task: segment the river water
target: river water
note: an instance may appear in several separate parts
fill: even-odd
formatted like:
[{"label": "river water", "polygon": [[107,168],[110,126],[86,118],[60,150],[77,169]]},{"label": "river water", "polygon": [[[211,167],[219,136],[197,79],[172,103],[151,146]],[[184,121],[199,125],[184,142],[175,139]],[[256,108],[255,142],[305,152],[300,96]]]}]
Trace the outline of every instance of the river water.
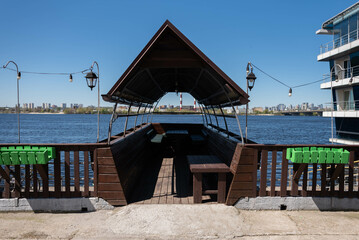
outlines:
[{"label": "river water", "polygon": [[[330,128],[330,118],[326,118],[315,116],[248,116],[248,138],[258,143],[271,144],[328,144],[331,133]],[[65,114],[20,114],[20,127],[21,143],[92,143],[96,142],[97,130],[97,115]],[[17,114],[0,114],[0,143],[15,143],[18,141]],[[153,115],[152,122],[183,123],[202,123],[203,119],[201,115]],[[100,139],[107,139],[108,130],[108,126],[111,115],[100,115]],[[120,118],[114,123],[112,133],[115,134],[122,132],[124,127],[125,118]],[[235,118],[227,118],[228,125],[230,130],[235,133],[240,134],[238,126]],[[128,123],[128,129],[134,126],[135,117],[130,117]],[[245,128],[245,120],[244,116],[240,116],[240,121],[243,133]],[[220,127],[225,128],[223,118],[218,118]],[[137,120],[137,124],[143,119],[140,115]],[[216,126],[216,120],[212,116],[212,121]],[[147,115],[143,120],[147,121]]]}]

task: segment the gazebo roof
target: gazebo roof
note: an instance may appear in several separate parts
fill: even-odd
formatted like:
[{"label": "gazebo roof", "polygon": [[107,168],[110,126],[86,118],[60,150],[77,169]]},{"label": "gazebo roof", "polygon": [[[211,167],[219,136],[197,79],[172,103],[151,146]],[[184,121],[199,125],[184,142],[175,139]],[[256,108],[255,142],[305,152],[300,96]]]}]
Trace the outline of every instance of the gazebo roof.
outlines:
[{"label": "gazebo roof", "polygon": [[152,104],[157,101],[164,95],[169,92],[186,92],[192,95],[198,102],[207,106],[226,106],[247,104],[249,96],[186,37],[170,22],[167,20],[160,28],[107,94],[101,95],[105,101],[136,105],[148,104]]}]

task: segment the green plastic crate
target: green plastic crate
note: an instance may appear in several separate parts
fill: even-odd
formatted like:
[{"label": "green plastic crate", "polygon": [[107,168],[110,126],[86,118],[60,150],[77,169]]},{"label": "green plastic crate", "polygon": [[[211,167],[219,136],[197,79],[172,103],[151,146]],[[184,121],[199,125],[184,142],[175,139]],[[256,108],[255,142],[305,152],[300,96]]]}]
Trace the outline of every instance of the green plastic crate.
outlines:
[{"label": "green plastic crate", "polygon": [[303,149],[303,163],[310,163],[311,156],[311,152],[309,151],[309,147],[307,150]]},{"label": "green plastic crate", "polygon": [[328,152],[323,149],[319,149],[321,150],[318,150],[319,154],[318,163],[324,164],[325,162],[326,164],[327,153]]},{"label": "green plastic crate", "polygon": [[19,152],[19,155],[21,164],[29,164],[27,156],[27,153],[25,152]]},{"label": "green plastic crate", "polygon": [[0,165],[9,165],[32,164],[47,164],[49,160],[54,159],[56,155],[55,148],[53,147],[19,146],[11,146],[7,147],[0,147]]},{"label": "green plastic crate", "polygon": [[294,163],[308,163],[331,164],[349,164],[349,158],[350,152],[341,148],[327,148],[317,147],[319,148],[314,147],[308,148],[310,147],[305,147],[301,148],[288,148],[287,151],[286,158]]},{"label": "green plastic crate", "polygon": [[315,149],[311,150],[311,154],[310,163],[318,163],[319,154],[318,150],[313,150]]},{"label": "green plastic crate", "polygon": [[342,154],[341,163],[344,164],[348,164],[349,162],[349,160],[350,152],[346,150],[344,150]]},{"label": "green plastic crate", "polygon": [[303,152],[296,149],[294,149],[292,153],[292,162],[297,163],[302,163],[303,161]]},{"label": "green plastic crate", "polygon": [[20,160],[18,152],[10,152],[10,155],[11,165],[20,165]]},{"label": "green plastic crate", "polygon": [[3,152],[2,155],[3,164],[6,165],[11,165],[10,154],[10,152]]},{"label": "green plastic crate", "polygon": [[31,164],[36,164],[36,159],[35,152],[28,152],[27,155],[28,159],[28,163]]},{"label": "green plastic crate", "polygon": [[334,152],[329,150],[326,151],[327,153],[326,163],[329,164],[334,163]]}]

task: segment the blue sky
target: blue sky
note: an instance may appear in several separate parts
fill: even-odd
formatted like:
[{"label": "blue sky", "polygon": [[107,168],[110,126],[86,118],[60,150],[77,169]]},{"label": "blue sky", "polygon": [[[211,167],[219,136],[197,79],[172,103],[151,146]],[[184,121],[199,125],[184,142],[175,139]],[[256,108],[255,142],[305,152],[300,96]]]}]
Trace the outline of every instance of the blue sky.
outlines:
[{"label": "blue sky", "polygon": [[[320,45],[331,41],[331,36],[314,35],[323,22],[356,2],[356,1],[321,0],[311,1],[180,1],[21,1],[3,1],[0,10],[1,33],[0,42],[0,65],[5,64],[9,60],[14,60],[22,71],[53,72],[74,72],[88,68],[95,59],[100,65],[101,94],[106,93],[113,85],[167,18],[241,87],[245,89],[245,70],[248,60],[275,77],[291,86],[321,79],[329,70],[328,64],[315,61],[320,49]],[[70,83],[67,76],[50,76],[23,74],[20,84],[20,104],[32,102],[39,106],[44,102],[59,105],[63,103],[82,103],[86,105],[97,105],[97,91],[91,91],[86,85],[83,74],[74,75],[74,81]],[[304,102],[319,104],[330,102],[329,91],[320,90],[319,83],[303,88],[293,89],[293,96],[289,98],[287,88],[275,82],[258,71],[253,70],[257,77],[256,85],[250,93],[251,106],[272,106],[280,103],[289,104],[296,104]],[[16,102],[16,74],[8,70],[0,69],[0,106],[14,106]],[[179,98],[172,94],[162,100],[161,104],[178,104]],[[192,104],[194,99],[185,94],[183,104]],[[102,101],[101,106],[112,106]]]}]

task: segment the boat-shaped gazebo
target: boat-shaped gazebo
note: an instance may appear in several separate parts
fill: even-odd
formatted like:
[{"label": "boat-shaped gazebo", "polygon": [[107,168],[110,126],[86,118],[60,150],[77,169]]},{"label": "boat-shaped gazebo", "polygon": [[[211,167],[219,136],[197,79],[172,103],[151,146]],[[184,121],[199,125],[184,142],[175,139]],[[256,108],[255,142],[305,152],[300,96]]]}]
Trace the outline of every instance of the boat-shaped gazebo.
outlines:
[{"label": "boat-shaped gazebo", "polygon": [[[131,203],[196,203],[214,201],[231,205],[237,204],[252,209],[256,208],[255,200],[259,197],[277,197],[275,205],[271,199],[265,209],[286,209],[287,197],[312,197],[319,209],[334,209],[336,205],[325,205],[335,198],[356,199],[358,195],[359,146],[333,145],[277,145],[257,144],[243,137],[238,116],[234,114],[238,124],[240,134],[235,134],[228,127],[223,109],[230,107],[236,114],[235,107],[249,102],[249,96],[171,23],[166,21],[110,90],[102,96],[105,101],[114,103],[113,113],[109,125],[108,138],[96,143],[57,144],[53,143],[16,144],[12,143],[0,144],[0,199],[25,198],[30,203],[29,208],[43,210],[45,198],[47,209],[56,210],[62,200],[76,199],[71,203],[79,210],[92,210],[83,201],[95,196],[97,205],[99,197],[106,200],[108,204],[119,206]],[[198,123],[154,123],[151,116],[157,104],[165,94],[170,92],[185,92],[191,94],[199,103],[203,121]],[[119,117],[126,117],[124,132],[112,135],[112,126]],[[128,105],[128,115],[119,115],[116,111],[118,104]],[[41,163],[37,162],[29,163],[30,156],[34,162],[38,154],[48,161]],[[352,200],[344,209],[358,209]],[[218,123],[218,118],[223,118],[225,127],[221,128]],[[310,198],[295,198],[294,202],[305,201]],[[136,114],[131,113],[132,106],[138,110]],[[130,115],[134,120],[134,124],[129,122]],[[45,151],[52,150],[50,155]]]}]

